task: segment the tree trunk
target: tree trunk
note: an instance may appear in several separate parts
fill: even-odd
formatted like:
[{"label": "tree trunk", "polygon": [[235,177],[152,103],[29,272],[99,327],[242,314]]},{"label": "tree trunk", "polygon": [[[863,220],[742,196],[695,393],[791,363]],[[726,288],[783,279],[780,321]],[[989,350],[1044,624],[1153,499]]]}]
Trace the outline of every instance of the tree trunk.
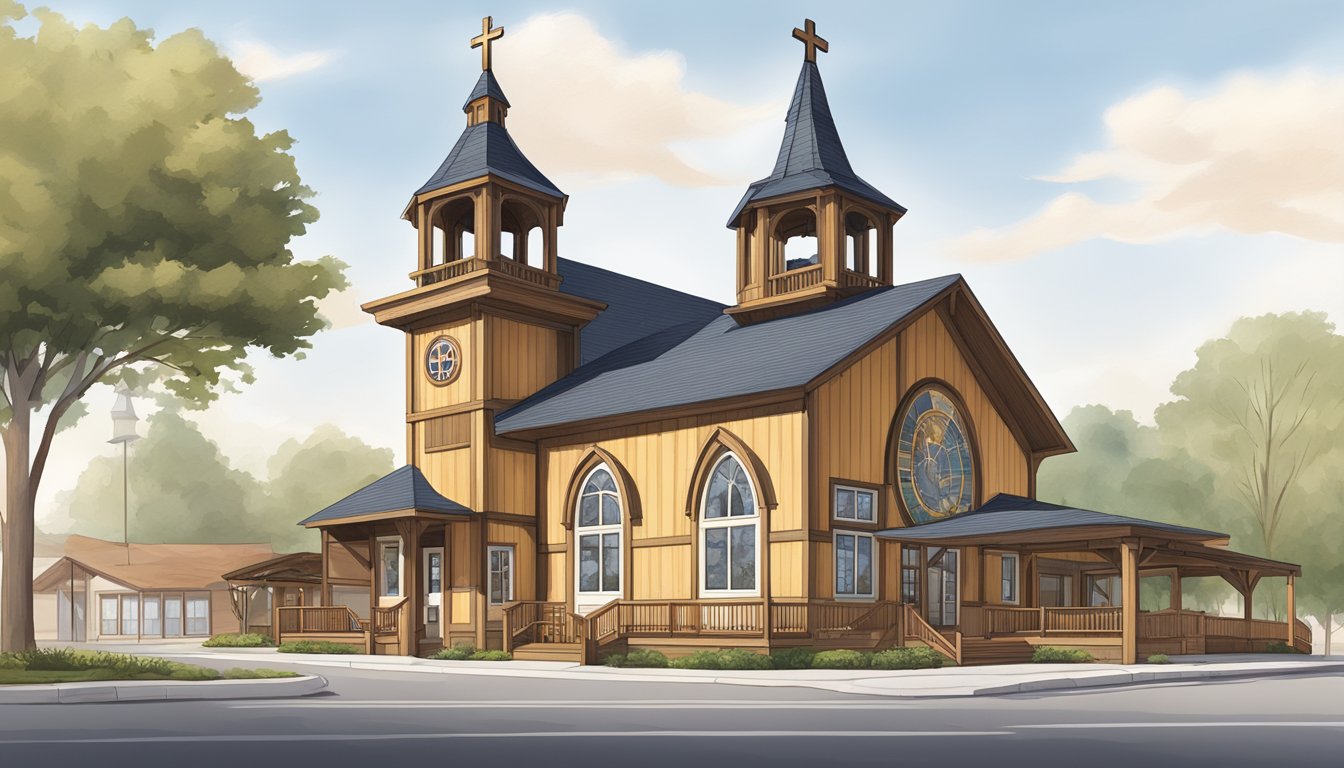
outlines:
[{"label": "tree trunk", "polygon": [[31,411],[23,404],[15,404],[9,425],[3,431],[6,465],[7,493],[3,539],[3,566],[0,578],[0,651],[6,652],[35,648],[32,593],[34,544],[34,495],[31,483],[30,444]]}]

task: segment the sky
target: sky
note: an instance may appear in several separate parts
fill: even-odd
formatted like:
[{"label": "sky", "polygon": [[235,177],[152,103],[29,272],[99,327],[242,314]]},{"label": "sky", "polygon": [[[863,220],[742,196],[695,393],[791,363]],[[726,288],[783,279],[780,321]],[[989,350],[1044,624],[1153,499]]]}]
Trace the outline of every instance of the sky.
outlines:
[{"label": "sky", "polygon": [[[193,416],[240,468],[260,473],[277,445],[328,422],[404,458],[404,348],[400,332],[372,324],[357,304],[412,287],[407,274],[415,268],[414,231],[399,216],[411,194],[433,173],[466,124],[460,107],[480,74],[480,56],[467,45],[488,13],[507,33],[495,46],[494,69],[512,105],[507,125],[523,152],[569,196],[559,254],[731,304],[734,288],[734,236],[724,223],[748,183],[771,172],[803,50],[789,33],[810,16],[831,48],[819,61],[834,116],[856,172],[910,210],[894,229],[897,282],[961,272],[1043,395],[1061,418],[1077,404],[1103,403],[1149,421],[1177,373],[1193,364],[1198,345],[1225,332],[1238,316],[1309,309],[1344,315],[1344,4],[1284,2],[995,3],[587,2],[209,3],[56,0],[47,6],[77,22],[105,25],[125,15],[162,38],[198,27],[257,82],[264,100],[250,115],[262,131],[286,130],[298,141],[292,153],[323,217],[293,248],[302,259],[330,254],[348,263],[352,288],[322,307],[332,323],[302,361],[256,359],[258,382]],[[92,415],[59,439],[39,499],[39,516],[48,515],[91,457],[109,453],[111,389],[90,393]]]}]

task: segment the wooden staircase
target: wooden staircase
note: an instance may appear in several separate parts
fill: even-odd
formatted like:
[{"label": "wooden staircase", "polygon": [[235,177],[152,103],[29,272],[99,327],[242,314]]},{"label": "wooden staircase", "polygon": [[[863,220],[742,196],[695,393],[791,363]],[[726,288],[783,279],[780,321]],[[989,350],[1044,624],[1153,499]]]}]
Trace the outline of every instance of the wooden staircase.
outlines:
[{"label": "wooden staircase", "polygon": [[963,665],[1018,664],[1031,662],[1034,651],[1034,646],[1022,638],[1006,637],[978,638],[963,637],[961,649]]},{"label": "wooden staircase", "polygon": [[517,660],[570,662],[577,663],[584,663],[584,647],[582,643],[562,643],[534,642],[515,647],[512,651],[512,657]]}]

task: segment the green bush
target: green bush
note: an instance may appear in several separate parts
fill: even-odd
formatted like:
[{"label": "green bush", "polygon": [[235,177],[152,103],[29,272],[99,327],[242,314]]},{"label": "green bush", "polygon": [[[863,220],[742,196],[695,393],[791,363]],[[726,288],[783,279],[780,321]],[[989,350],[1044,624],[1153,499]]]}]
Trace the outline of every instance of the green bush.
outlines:
[{"label": "green bush", "polygon": [[353,645],[328,641],[290,641],[279,646],[277,651],[283,653],[326,654],[357,654],[362,653],[363,649]]},{"label": "green bush", "polygon": [[1094,657],[1088,652],[1081,649],[1040,646],[1035,649],[1032,658],[1033,663],[1090,663],[1095,661]]},{"label": "green bush", "polygon": [[221,674],[224,679],[236,680],[245,679],[272,679],[298,677],[299,673],[285,670],[265,669],[235,669],[227,669]]},{"label": "green bush", "polygon": [[928,647],[908,647],[891,649],[878,652],[872,655],[870,662],[871,668],[886,670],[935,669],[944,666],[946,659],[943,655]]},{"label": "green bush", "polygon": [[1158,653],[1147,656],[1146,663],[1151,664],[1170,664],[1170,659],[1167,654]]},{"label": "green bush", "polygon": [[817,653],[812,660],[812,669],[861,669],[869,667],[869,655],[855,650],[828,650]]},{"label": "green bush", "polygon": [[799,647],[771,651],[770,657],[775,669],[785,670],[808,669],[812,667],[814,657],[819,653],[815,649]]},{"label": "green bush", "polygon": [[616,653],[609,654],[603,658],[603,665],[612,667],[649,668],[666,668],[669,664],[667,657],[661,652],[650,649],[635,649],[626,654]]},{"label": "green bush", "polygon": [[1268,643],[1266,649],[1266,653],[1287,654],[1294,654],[1298,653],[1297,649],[1289,645],[1284,641],[1275,640]]},{"label": "green bush", "polygon": [[205,647],[251,648],[264,647],[270,647],[274,644],[264,635],[257,633],[226,633],[212,636],[201,644]]},{"label": "green bush", "polygon": [[427,657],[434,660],[440,660],[459,661],[468,660],[477,651],[473,646],[464,644],[441,649]]},{"label": "green bush", "polygon": [[741,649],[700,650],[683,657],[670,660],[668,666],[679,669],[736,670],[765,670],[772,669],[773,665],[770,657]]},{"label": "green bush", "polygon": [[476,650],[468,659],[472,661],[507,661],[511,660],[511,654],[502,650]]}]

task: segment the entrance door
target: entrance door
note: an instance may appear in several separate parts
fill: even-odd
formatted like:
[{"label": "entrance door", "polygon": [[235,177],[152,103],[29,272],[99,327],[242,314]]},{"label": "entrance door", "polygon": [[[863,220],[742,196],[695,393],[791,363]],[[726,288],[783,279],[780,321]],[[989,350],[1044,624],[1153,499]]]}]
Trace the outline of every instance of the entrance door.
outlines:
[{"label": "entrance door", "polygon": [[425,577],[423,581],[425,586],[424,605],[424,618],[427,638],[442,638],[442,588],[444,573],[443,562],[444,552],[443,548],[426,548],[423,552]]},{"label": "entrance door", "polygon": [[927,607],[929,623],[933,626],[955,626],[958,622],[959,595],[958,590],[959,549],[931,548],[928,551],[928,594]]}]

